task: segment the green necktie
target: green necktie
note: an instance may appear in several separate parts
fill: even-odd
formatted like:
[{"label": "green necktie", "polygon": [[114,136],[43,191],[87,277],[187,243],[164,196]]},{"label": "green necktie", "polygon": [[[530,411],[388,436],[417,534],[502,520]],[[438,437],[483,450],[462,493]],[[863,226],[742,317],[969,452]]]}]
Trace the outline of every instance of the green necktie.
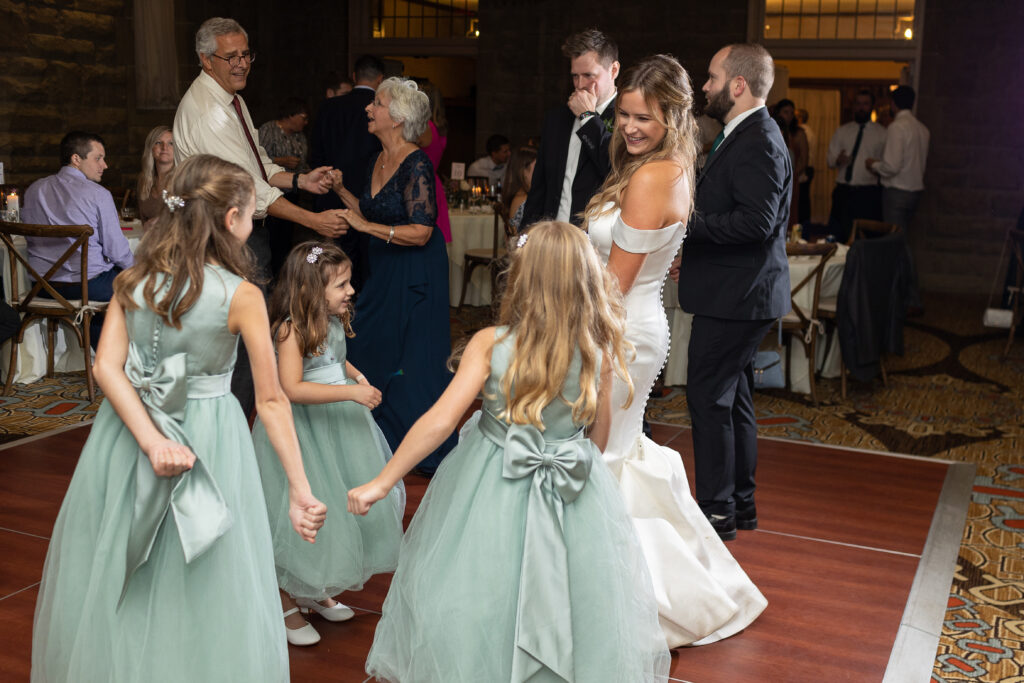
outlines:
[{"label": "green necktie", "polygon": [[708,154],[708,159],[712,158],[711,157],[720,146],[723,141],[725,137],[724,128],[716,137],[713,142],[711,149]]}]

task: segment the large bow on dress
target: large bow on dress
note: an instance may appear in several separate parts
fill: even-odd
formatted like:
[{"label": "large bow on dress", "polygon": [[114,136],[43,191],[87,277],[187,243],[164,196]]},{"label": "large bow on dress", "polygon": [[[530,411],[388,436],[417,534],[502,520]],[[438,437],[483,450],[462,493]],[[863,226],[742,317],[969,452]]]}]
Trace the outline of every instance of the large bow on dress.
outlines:
[{"label": "large bow on dress", "polygon": [[563,532],[563,514],[565,504],[573,502],[586,485],[592,465],[591,443],[581,433],[570,439],[547,442],[540,431],[532,425],[512,425],[507,427],[504,444],[503,478],[510,479],[532,477],[527,505],[525,537],[517,609],[515,644],[512,667],[512,681],[525,681],[546,667],[566,681],[574,682],[573,647],[567,554]]},{"label": "large bow on dress", "polygon": [[[122,600],[133,573],[147,561],[161,525],[169,510],[173,517],[187,564],[201,555],[232,525],[231,514],[215,481],[198,457],[191,469],[173,477],[158,477],[146,455],[140,448],[135,470],[136,492],[126,555],[126,569],[121,598]],[[153,422],[165,437],[191,447],[182,426],[189,389],[185,352],[162,359],[150,375],[146,375],[141,358],[134,344],[130,344],[125,371],[130,382],[135,387]]]}]

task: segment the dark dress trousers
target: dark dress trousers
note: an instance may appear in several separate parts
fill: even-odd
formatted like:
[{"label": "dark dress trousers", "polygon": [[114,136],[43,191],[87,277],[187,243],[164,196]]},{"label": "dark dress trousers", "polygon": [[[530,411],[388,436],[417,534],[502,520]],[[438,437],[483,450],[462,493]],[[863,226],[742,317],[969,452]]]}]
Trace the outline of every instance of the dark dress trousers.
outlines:
[{"label": "dark dress trousers", "polygon": [[[364,187],[368,181],[366,171],[381,150],[380,141],[366,129],[368,121],[366,108],[375,98],[374,90],[363,87],[357,87],[348,94],[324,100],[312,132],[310,148],[310,162],[312,167],[329,166],[341,170],[345,187],[357,197],[362,197]],[[358,291],[368,277],[367,237],[354,229],[334,240],[353,261],[352,285]],[[316,211],[345,208],[337,194],[332,191],[322,195],[315,195],[314,204]]]},{"label": "dark dress trousers", "polygon": [[709,157],[697,180],[695,211],[683,248],[679,280],[680,307],[695,315],[689,344],[687,392],[695,454],[695,482],[698,502],[704,513],[729,516],[753,504],[757,433],[752,397],[754,355],[773,320],[790,311],[790,282],[785,243],[793,178],[790,155],[777,125],[762,107],[740,122]]},{"label": "dark dress trousers", "polygon": [[[545,118],[541,143],[530,189],[525,205],[520,230],[540,220],[553,219],[557,216],[566,168],[569,143],[575,119],[570,109],[564,105],[549,111]],[[616,102],[614,98],[608,105],[601,116],[591,116],[576,133],[581,141],[580,156],[572,187],[571,223],[581,225],[578,215],[601,186],[610,171],[609,148],[614,122]]]}]

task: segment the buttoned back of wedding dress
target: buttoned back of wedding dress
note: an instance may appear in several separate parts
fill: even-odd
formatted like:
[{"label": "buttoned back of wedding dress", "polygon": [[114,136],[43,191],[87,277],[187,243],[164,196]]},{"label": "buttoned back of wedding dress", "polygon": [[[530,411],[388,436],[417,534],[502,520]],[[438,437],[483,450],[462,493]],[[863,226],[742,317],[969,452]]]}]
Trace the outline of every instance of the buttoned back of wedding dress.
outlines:
[{"label": "buttoned back of wedding dress", "polygon": [[634,384],[634,398],[627,410],[620,410],[629,393],[625,383],[616,381],[612,393],[613,417],[606,460],[615,472],[618,467],[618,460],[633,451],[642,432],[642,420],[647,397],[668,356],[670,340],[670,331],[661,296],[662,288],[672,262],[686,233],[685,224],[680,222],[659,229],[641,230],[630,227],[621,220],[621,209],[617,208],[589,221],[589,235],[603,262],[607,263],[613,243],[625,250],[635,253],[646,253],[647,257],[631,289],[625,297],[627,339],[634,345],[636,356],[629,364],[629,372]]},{"label": "buttoned back of wedding dress", "polygon": [[728,551],[692,497],[680,454],[643,436],[642,422],[648,395],[669,354],[670,331],[661,296],[667,273],[687,231],[682,222],[654,230],[636,230],[623,222],[618,208],[589,222],[589,234],[603,261],[607,263],[613,243],[626,251],[648,255],[626,299],[626,338],[635,346],[635,356],[627,366],[634,386],[633,402],[622,409],[629,387],[615,375],[612,391],[612,416],[608,444],[601,455],[618,481],[621,494],[636,529],[655,588],[660,624],[669,647],[707,644],[735,634],[750,624],[768,603]]}]

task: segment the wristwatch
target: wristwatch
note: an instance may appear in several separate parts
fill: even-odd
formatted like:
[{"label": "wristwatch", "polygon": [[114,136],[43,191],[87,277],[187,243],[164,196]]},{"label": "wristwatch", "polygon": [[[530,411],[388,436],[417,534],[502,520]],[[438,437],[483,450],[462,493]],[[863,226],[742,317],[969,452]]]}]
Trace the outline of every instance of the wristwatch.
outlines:
[{"label": "wristwatch", "polygon": [[600,114],[596,111],[584,111],[578,117],[580,121],[584,121],[588,117],[592,115],[597,116]]},{"label": "wristwatch", "polygon": [[299,173],[294,173],[292,181],[292,188],[293,192],[298,192],[299,188]]}]

